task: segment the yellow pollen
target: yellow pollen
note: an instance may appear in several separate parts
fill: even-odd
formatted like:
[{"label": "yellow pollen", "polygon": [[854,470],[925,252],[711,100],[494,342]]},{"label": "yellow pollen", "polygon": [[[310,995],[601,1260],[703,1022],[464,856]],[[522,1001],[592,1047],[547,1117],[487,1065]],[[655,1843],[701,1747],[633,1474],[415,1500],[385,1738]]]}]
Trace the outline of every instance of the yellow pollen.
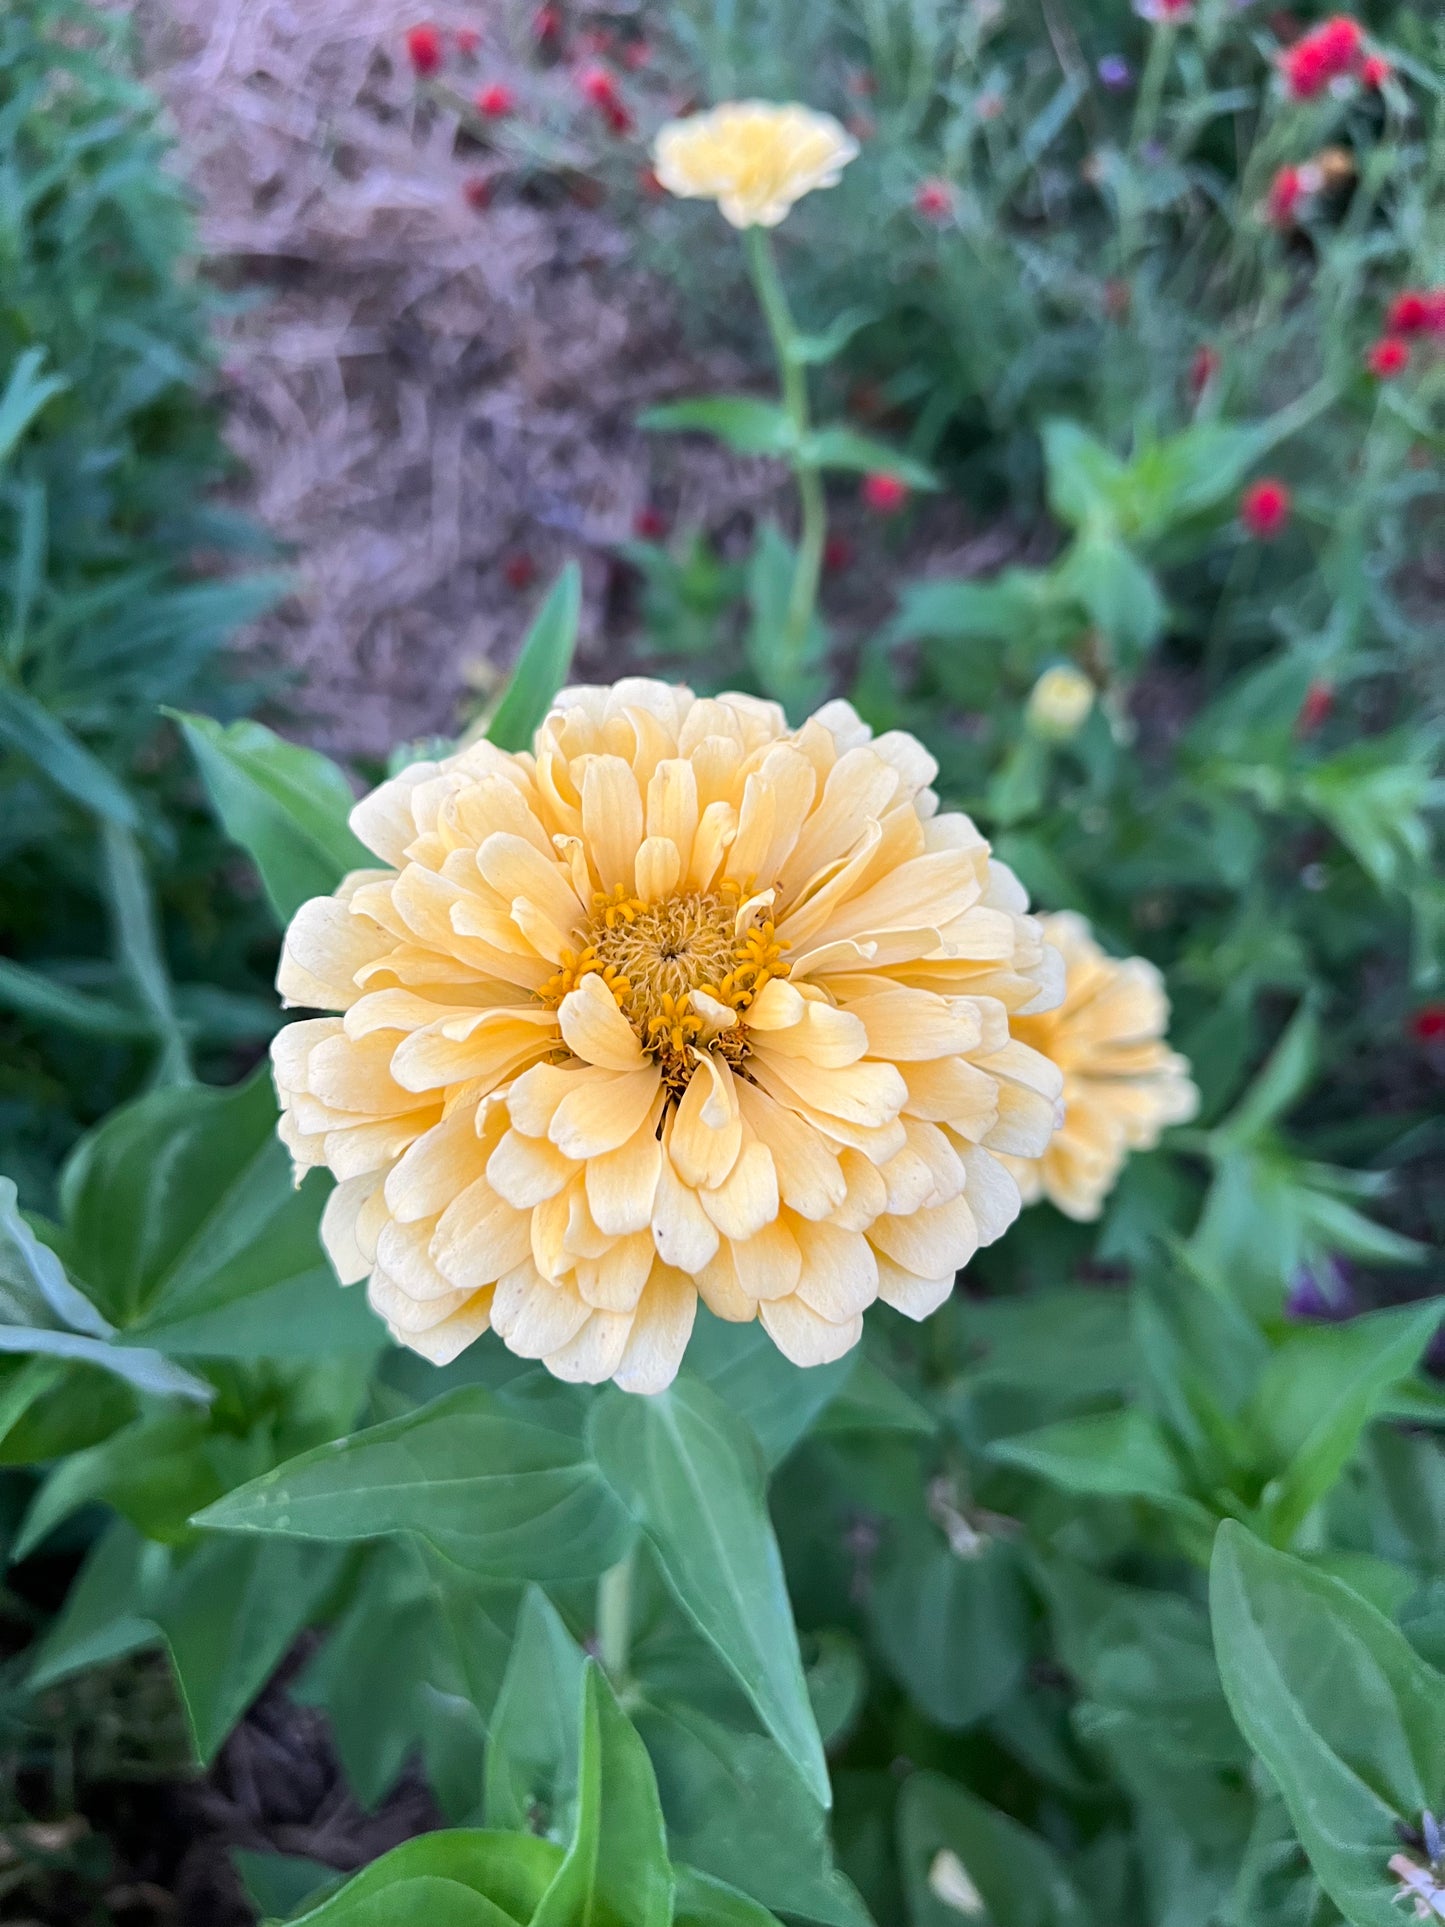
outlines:
[{"label": "yellow pollen", "polygon": [[699,991],[742,1016],[769,979],[788,976],[789,966],[772,920],[754,922],[739,936],[736,923],[742,891],[731,883],[718,892],[691,892],[649,905],[621,888],[593,894],[591,918],[579,934],[580,948],[562,952],[561,967],[537,994],[553,1008],[588,974],[600,974],[644,1046],[659,1062],[669,1085],[680,1090],[691,1078],[699,1040],[734,1064],[748,1051],[742,1022],[704,1038],[708,1020],[692,1007],[692,992]]}]

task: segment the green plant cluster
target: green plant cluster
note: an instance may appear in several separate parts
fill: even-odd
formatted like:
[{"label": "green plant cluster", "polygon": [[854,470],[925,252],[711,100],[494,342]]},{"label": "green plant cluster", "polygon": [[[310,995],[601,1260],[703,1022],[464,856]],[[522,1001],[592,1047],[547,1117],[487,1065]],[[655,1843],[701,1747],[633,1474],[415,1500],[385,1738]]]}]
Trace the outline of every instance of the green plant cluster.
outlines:
[{"label": "green plant cluster", "polygon": [[[40,5],[0,22],[0,131],[49,226],[0,412],[14,672],[4,686],[5,898],[21,932],[0,976],[15,1022],[29,1150],[0,1197],[0,1462],[11,1560],[72,1562],[75,1583],[20,1660],[30,1714],[96,1668],[164,1651],[204,1765],[308,1627],[325,1631],[289,1690],[325,1712],[352,1786],[372,1806],[418,1758],[448,1823],[351,1877],[281,1854],[242,1857],[261,1911],[326,1927],[958,1927],[1390,1927],[1445,1885],[1435,1814],[1445,1807],[1445,1396],[1427,1367],[1439,1320],[1440,1128],[1426,1023],[1441,986],[1438,467],[1444,359],[1423,344],[1407,384],[1373,383],[1360,356],[1395,290],[1440,282],[1442,44],[1418,9],[1372,19],[1395,70],[1383,99],[1278,100],[1261,21],[1209,0],[1167,33],[1117,9],[814,4],[666,12],[666,55],[713,91],[808,97],[866,67],[876,133],[842,186],[801,207],[772,258],[750,243],[783,399],[720,397],[657,420],[780,457],[801,484],[800,533],[769,523],[739,565],[687,536],[629,551],[645,575],[646,651],[701,685],[744,682],[799,704],[831,692],[929,743],[947,802],[973,810],[1043,904],[1085,910],[1109,946],[1160,961],[1206,1103],[1198,1126],[1130,1165],[1097,1226],[1035,1208],[922,1328],[876,1308],[855,1354],[800,1373],[756,1330],[702,1318],[676,1385],[652,1399],[559,1384],[486,1338],[441,1371],[388,1343],[357,1289],[341,1292],[317,1241],[325,1175],[293,1188],[267,1072],[199,1084],[182,1067],[247,988],[231,961],[358,864],[346,773],[197,692],[196,668],[257,589],[192,580],[199,484],[216,473],[200,303],[177,274],[186,229],[133,92]],[[813,607],[826,477],[875,466],[1025,528],[1047,514],[1052,548],[991,578],[901,581],[876,629],[850,631],[841,580]],[[579,602],[573,570],[547,597],[487,733],[520,749],[568,670]],[[118,233],[145,242],[133,267],[173,379],[130,408],[116,294],[65,329],[96,260],[116,272]],[[1343,138],[1357,157],[1354,194],[1287,239],[1256,217],[1270,170]],[[207,951],[182,912],[223,836],[256,886]],[[1081,669],[1098,698],[1074,735],[1039,732],[1027,700],[1042,670]],[[1295,518],[1268,547],[1239,533],[1239,491],[1264,471],[1290,479]],[[96,509],[64,541],[75,437],[104,420]],[[157,703],[171,705],[188,764],[148,766]],[[1091,77],[1116,39],[1141,78],[1127,99]],[[88,257],[54,244],[89,218],[121,222]],[[920,179],[951,183],[950,224],[914,210]],[[879,422],[844,419],[859,380],[884,396]],[[648,213],[696,238],[711,209]],[[180,768],[199,774],[212,818],[186,804]],[[1190,386],[1201,344],[1220,362]]]}]

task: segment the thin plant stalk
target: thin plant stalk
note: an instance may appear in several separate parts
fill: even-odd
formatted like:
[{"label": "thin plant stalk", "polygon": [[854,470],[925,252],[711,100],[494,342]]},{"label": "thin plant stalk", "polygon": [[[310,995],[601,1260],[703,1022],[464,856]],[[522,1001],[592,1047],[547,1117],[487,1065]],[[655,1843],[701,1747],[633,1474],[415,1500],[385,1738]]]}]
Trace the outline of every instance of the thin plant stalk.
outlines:
[{"label": "thin plant stalk", "polygon": [[805,368],[797,351],[798,334],[778,271],[769,234],[755,225],[746,231],[747,260],[779,364],[783,403],[793,429],[797,451],[792,464],[800,498],[800,534],[782,641],[785,674],[800,668],[814,617],[826,539],[826,504],[821,473],[801,453],[812,430]]}]

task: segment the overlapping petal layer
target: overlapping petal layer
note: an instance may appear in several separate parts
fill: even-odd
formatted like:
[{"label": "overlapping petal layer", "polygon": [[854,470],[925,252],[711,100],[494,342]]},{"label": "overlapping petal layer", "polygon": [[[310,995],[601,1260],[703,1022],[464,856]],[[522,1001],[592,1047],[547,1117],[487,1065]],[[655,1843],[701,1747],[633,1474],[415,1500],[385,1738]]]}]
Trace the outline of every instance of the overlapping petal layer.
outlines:
[{"label": "overlapping petal layer", "polygon": [[322,1228],[342,1280],[368,1278],[371,1300],[400,1341],[443,1363],[487,1328],[561,1377],[655,1391],[675,1375],[700,1297],[723,1319],[758,1319],[790,1359],[816,1364],[853,1346],[875,1298],[922,1318],[949,1293],[956,1271],[1015,1218],[1020,1196],[1003,1158],[1040,1158],[1055,1127],[1062,1075],[1020,1032],[1062,994],[1062,969],[1014,880],[965,816],[937,812],[932,758],[901,732],[874,738],[846,703],[831,704],[793,732],[778,707],[742,695],[698,700],[688,690],[639,679],[563,692],[527,755],[476,744],[442,763],[418,763],[359,803],[352,824],[383,866],[302,907],[288,934],[278,985],[289,1003],[338,1013],[288,1026],[273,1049],[286,1140],[299,1167],[327,1164],[339,1178]]},{"label": "overlapping petal layer", "polygon": [[1062,1212],[1080,1222],[1097,1219],[1130,1151],[1153,1148],[1166,1127],[1190,1120],[1197,1110],[1199,1094],[1189,1077],[1189,1062],[1166,1045],[1169,1006],[1160,972],[1144,959],[1115,960],[1100,949],[1083,917],[1063,912],[1041,919],[1045,938],[1062,955],[1067,973],[1064,1000],[1049,1011],[1025,1015],[1014,1024],[1016,1036],[1052,1061],[1063,1075],[1064,1122],[1040,1157],[1007,1160],[1026,1204],[1045,1196]]}]

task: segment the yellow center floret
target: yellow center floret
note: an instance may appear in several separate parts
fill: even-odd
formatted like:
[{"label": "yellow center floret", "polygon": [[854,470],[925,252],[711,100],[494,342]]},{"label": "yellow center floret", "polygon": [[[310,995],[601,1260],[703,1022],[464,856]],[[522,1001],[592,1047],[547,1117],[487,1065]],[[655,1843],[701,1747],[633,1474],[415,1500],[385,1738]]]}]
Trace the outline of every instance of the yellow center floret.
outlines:
[{"label": "yellow center floret", "polygon": [[720,892],[692,892],[650,904],[621,891],[593,894],[593,914],[582,933],[580,949],[563,951],[562,968],[541,988],[540,996],[555,1007],[587,974],[600,974],[646,1049],[655,1056],[669,1085],[684,1087],[694,1070],[693,1048],[702,1040],[735,1063],[747,1054],[742,1022],[721,1030],[691,1006],[696,991],[742,1015],[769,979],[789,975],[772,919],[743,921],[736,885]]}]

